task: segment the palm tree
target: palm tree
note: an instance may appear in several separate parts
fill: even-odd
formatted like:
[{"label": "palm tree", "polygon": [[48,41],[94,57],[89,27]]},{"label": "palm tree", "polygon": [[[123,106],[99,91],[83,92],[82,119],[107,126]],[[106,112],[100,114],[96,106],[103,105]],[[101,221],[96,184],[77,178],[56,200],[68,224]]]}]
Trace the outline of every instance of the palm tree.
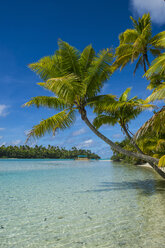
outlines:
[{"label": "palm tree", "polygon": [[155,59],[153,61],[150,68],[149,68],[145,74],[145,75],[149,80],[150,78],[150,77],[154,76],[154,75],[162,77],[162,79],[165,79],[165,53],[163,53]]},{"label": "palm tree", "polygon": [[142,127],[138,130],[135,136],[136,138],[137,139],[146,135],[151,132],[154,132],[155,134],[155,136],[161,134],[165,134],[165,106],[163,106],[160,110],[153,115],[148,121],[144,123]]},{"label": "palm tree", "polygon": [[133,29],[128,29],[124,32],[119,35],[119,40],[120,44],[119,45],[116,49],[116,60],[114,64],[115,69],[119,68],[123,69],[129,62],[133,62],[136,60],[138,60],[135,67],[134,71],[134,75],[139,66],[143,66],[145,73],[147,70],[147,66],[150,67],[150,61],[149,63],[148,53],[150,52],[154,57],[160,55],[161,51],[165,46],[163,47],[164,44],[163,39],[165,35],[165,31],[162,32],[152,37],[152,28],[150,15],[149,13],[143,15],[141,19],[140,17],[137,22],[133,17],[130,17],[133,23]]},{"label": "palm tree", "polygon": [[94,111],[99,115],[94,119],[93,123],[94,125],[97,129],[99,128],[104,124],[108,124],[113,126],[118,123],[119,124],[129,140],[139,153],[143,153],[136,143],[133,137],[134,136],[129,129],[128,124],[131,120],[135,119],[144,109],[153,107],[153,105],[148,104],[144,103],[144,100],[134,97],[130,99],[128,97],[131,90],[131,88],[127,88],[121,96],[113,103],[109,104],[105,101],[96,102],[94,106]]},{"label": "palm tree", "polygon": [[[145,101],[146,103],[151,102],[158,100],[164,100],[165,102],[165,53],[163,53],[153,61],[151,66],[147,72],[145,74],[146,77],[151,80],[150,85],[150,89],[154,89],[152,93]],[[146,122],[138,132],[137,135],[140,136],[144,133],[145,133],[150,129],[158,133],[158,132],[162,133],[163,131],[165,134],[165,106],[163,106],[160,111],[154,114],[154,115],[150,120]],[[163,41],[162,39],[162,41],[161,45],[165,47],[165,36]]]},{"label": "palm tree", "polygon": [[75,119],[76,110],[81,116],[81,118],[94,133],[115,150],[128,156],[132,156],[154,164],[153,167],[161,176],[165,177],[161,170],[157,168],[158,159],[145,155],[125,150],[100,133],[92,124],[87,117],[86,106],[91,106],[102,98],[108,98],[112,103],[114,100],[114,96],[107,95],[99,96],[98,95],[104,83],[110,76],[112,72],[110,65],[113,59],[113,55],[110,49],[102,50],[97,55],[91,45],[87,46],[81,54],[76,48],[61,40],[58,42],[59,48],[54,55],[43,58],[37,62],[28,66],[39,75],[44,82],[38,84],[51,92],[56,96],[41,96],[35,97],[25,104],[25,106],[29,106],[34,105],[38,107],[46,107],[61,110],[60,112],[47,119],[43,120],[37,125],[34,126],[28,135],[28,139],[32,137],[41,137],[47,132],[54,132],[58,129],[64,130],[72,125]]}]

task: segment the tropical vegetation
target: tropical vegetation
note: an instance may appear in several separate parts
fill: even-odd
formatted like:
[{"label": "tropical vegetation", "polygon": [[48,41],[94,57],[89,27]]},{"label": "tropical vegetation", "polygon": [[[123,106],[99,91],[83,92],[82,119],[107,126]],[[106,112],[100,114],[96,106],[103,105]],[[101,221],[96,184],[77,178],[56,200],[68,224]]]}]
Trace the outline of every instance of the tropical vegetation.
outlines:
[{"label": "tropical vegetation", "polygon": [[100,157],[96,154],[91,152],[90,150],[78,149],[76,147],[72,147],[71,151],[64,148],[61,148],[57,146],[56,147],[54,146],[48,145],[48,147],[47,148],[42,146],[35,145],[34,147],[31,147],[27,145],[23,145],[21,146],[1,146],[0,149],[0,158],[13,158],[26,159],[24,158],[33,159],[43,159],[47,158],[52,159],[74,159],[78,158],[79,155],[85,155],[87,158],[92,159],[99,159]]},{"label": "tropical vegetation", "polygon": [[150,52],[153,57],[160,55],[161,54],[161,50],[165,47],[163,42],[162,41],[163,37],[164,39],[165,32],[162,32],[152,37],[152,26],[150,14],[149,13],[143,15],[141,19],[140,17],[137,22],[133,17],[130,17],[133,23],[133,29],[128,29],[124,32],[119,35],[119,40],[120,44],[119,45],[116,49],[116,59],[114,65],[115,69],[119,68],[123,69],[129,62],[133,63],[136,59],[137,61],[134,71],[134,75],[139,66],[143,66],[145,73],[147,70],[147,66],[149,69],[150,65],[149,58],[149,54]]},{"label": "tropical vegetation", "polygon": [[[28,102],[23,105],[28,106],[45,107],[54,109],[55,114],[35,125],[29,133],[27,139],[42,137],[46,132],[56,134],[56,130],[63,130],[70,127],[74,122],[78,112],[81,118],[90,129],[100,138],[109,145],[115,152],[134,159],[148,162],[161,176],[165,178],[165,174],[158,166],[159,159],[163,152],[159,152],[159,147],[164,147],[164,129],[157,128],[161,118],[163,126],[165,124],[164,114],[164,107],[156,112],[149,122],[144,124],[146,131],[134,135],[130,132],[128,124],[131,120],[136,118],[145,108],[154,107],[150,102],[159,99],[164,100],[164,70],[160,69],[164,60],[161,53],[165,47],[164,41],[165,37],[165,32],[162,32],[152,37],[150,15],[146,14],[137,21],[132,18],[134,29],[127,30],[119,36],[119,46],[114,54],[111,49],[104,49],[97,54],[91,45],[88,46],[81,52],[74,47],[61,40],[58,41],[58,50],[51,56],[44,57],[37,62],[30,64],[29,67],[41,78],[42,82],[38,84],[46,90],[50,91],[51,96],[40,96],[34,97]],[[145,75],[150,82],[150,89],[154,90],[150,97],[145,100],[139,99],[135,97],[129,99],[128,95],[130,91],[130,87],[118,98],[111,94],[101,95],[100,93],[104,84],[111,76],[117,68],[123,69],[129,62],[133,62],[138,59],[135,70],[135,72],[139,65],[143,65]],[[98,131],[99,127],[104,124],[116,125],[114,124],[119,123],[123,131],[127,135],[128,139],[124,145],[116,143]],[[97,115],[93,123],[89,122],[88,115],[88,108],[92,108]],[[150,66],[148,52],[157,57]],[[157,148],[154,151],[155,143]],[[156,140],[152,141],[153,137]],[[147,72],[147,65],[149,70]]]}]

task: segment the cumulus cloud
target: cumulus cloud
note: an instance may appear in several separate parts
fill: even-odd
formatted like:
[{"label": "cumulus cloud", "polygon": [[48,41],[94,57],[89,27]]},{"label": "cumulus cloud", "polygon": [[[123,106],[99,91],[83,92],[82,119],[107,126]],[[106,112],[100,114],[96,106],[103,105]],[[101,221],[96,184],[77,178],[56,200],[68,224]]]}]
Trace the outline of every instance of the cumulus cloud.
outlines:
[{"label": "cumulus cloud", "polygon": [[165,22],[165,1],[163,0],[130,0],[132,9],[136,13],[140,16],[144,14],[149,12],[151,16],[153,22],[157,23],[158,24],[164,24]]},{"label": "cumulus cloud", "polygon": [[118,139],[123,137],[124,136],[120,133],[117,133],[113,135],[113,138],[117,138]]},{"label": "cumulus cloud", "polygon": [[7,145],[6,144],[6,142],[4,142],[0,144],[0,147],[3,146]]},{"label": "cumulus cloud", "polygon": [[80,148],[88,148],[92,146],[93,146],[94,142],[93,139],[90,139],[86,140],[82,142],[77,146]]},{"label": "cumulus cloud", "polygon": [[72,136],[78,136],[82,134],[86,133],[86,129],[84,128],[80,128],[82,129],[77,130],[72,133]]},{"label": "cumulus cloud", "polygon": [[0,104],[0,115],[1,117],[5,117],[8,113],[7,110],[8,106],[4,104]]},{"label": "cumulus cloud", "polygon": [[12,145],[19,145],[21,142],[21,140],[17,139],[19,140],[16,140],[12,141]]}]

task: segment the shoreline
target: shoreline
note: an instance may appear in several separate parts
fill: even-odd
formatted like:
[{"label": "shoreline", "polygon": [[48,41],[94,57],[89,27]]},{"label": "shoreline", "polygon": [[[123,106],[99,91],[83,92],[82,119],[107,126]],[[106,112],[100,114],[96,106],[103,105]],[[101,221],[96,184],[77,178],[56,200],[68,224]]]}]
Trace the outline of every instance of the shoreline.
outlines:
[{"label": "shoreline", "polygon": [[153,169],[151,165],[149,163],[145,163],[143,164],[139,164],[136,166],[140,167],[149,168]]},{"label": "shoreline", "polygon": [[[154,170],[150,164],[148,163],[144,163],[146,164],[143,164],[139,165],[141,164],[137,165],[138,167],[147,168]],[[160,167],[162,168],[158,167],[164,172],[165,172],[165,167]]]}]

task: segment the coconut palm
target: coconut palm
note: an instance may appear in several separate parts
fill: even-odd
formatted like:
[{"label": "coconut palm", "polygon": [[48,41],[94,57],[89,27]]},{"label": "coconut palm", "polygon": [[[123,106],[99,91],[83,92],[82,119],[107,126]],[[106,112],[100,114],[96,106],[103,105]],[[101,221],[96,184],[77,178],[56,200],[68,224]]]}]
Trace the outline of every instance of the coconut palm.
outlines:
[{"label": "coconut palm", "polygon": [[110,76],[112,74],[110,64],[112,61],[113,55],[110,49],[102,50],[97,55],[91,45],[87,46],[81,54],[76,48],[61,40],[58,42],[59,48],[53,56],[45,57],[33,64],[29,65],[30,68],[39,75],[44,82],[38,84],[54,94],[54,96],[41,96],[35,97],[25,104],[25,106],[29,106],[34,105],[38,107],[46,107],[60,110],[60,112],[42,121],[37,125],[34,126],[28,135],[28,139],[32,137],[41,137],[47,132],[54,132],[58,129],[64,130],[72,125],[75,119],[76,111],[81,115],[81,118],[94,133],[115,150],[128,156],[136,157],[148,162],[152,162],[155,169],[161,175],[165,177],[161,170],[159,170],[157,166],[159,160],[152,157],[138,153],[131,152],[123,149],[99,132],[92,124],[87,117],[86,106],[93,106],[93,104],[101,99],[108,99],[108,101],[113,103],[115,97],[111,95],[106,95],[98,96],[99,93],[104,83]]},{"label": "coconut palm", "polygon": [[150,81],[149,87],[147,88],[151,89],[155,88],[153,92],[146,100],[146,102],[152,102],[156,100],[164,100],[165,98],[165,53],[163,53],[153,61],[151,66],[147,72],[146,71],[145,75]]},{"label": "coconut palm", "polygon": [[155,59],[153,61],[150,68],[149,68],[145,74],[145,75],[149,80],[151,76],[158,75],[162,77],[163,78],[165,78],[165,53],[163,53]]},{"label": "coconut palm", "polygon": [[147,70],[147,65],[149,68],[150,64],[148,56],[149,51],[154,57],[160,55],[162,49],[165,47],[164,44],[165,31],[162,32],[152,37],[152,28],[150,15],[149,13],[143,15],[141,19],[140,17],[137,22],[133,17],[130,17],[133,23],[133,29],[128,29],[124,32],[119,35],[119,40],[120,44],[119,45],[116,49],[116,60],[114,64],[114,68],[116,69],[118,68],[123,69],[129,62],[133,62],[136,60],[138,60],[135,67],[134,71],[134,75],[139,66],[143,66],[145,73]]},{"label": "coconut palm", "polygon": [[165,105],[162,109],[157,112],[146,122],[143,125],[137,132],[135,136],[136,136],[136,140],[137,139],[146,135],[146,137],[149,133],[154,132],[155,134],[156,135],[165,134]]},{"label": "coconut palm", "polygon": [[129,129],[128,124],[131,120],[135,119],[144,109],[153,107],[153,105],[147,104],[143,102],[145,101],[136,97],[129,99],[129,94],[131,90],[131,88],[127,88],[124,92],[119,98],[119,99],[109,105],[108,106],[107,101],[103,102],[103,101],[96,103],[98,102],[95,103],[94,110],[98,115],[94,120],[93,122],[94,126],[98,129],[99,128],[104,124],[108,124],[113,126],[118,123],[121,127],[121,128],[124,132],[130,141],[136,149],[138,152],[143,153],[136,143],[134,139],[133,140],[133,135]]}]

